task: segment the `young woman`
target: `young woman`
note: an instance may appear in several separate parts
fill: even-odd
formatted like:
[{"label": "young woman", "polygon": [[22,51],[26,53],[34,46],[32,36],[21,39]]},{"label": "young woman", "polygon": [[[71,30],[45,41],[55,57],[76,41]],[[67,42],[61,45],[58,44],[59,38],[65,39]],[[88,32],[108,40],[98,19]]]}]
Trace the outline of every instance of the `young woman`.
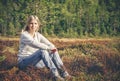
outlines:
[{"label": "young woman", "polygon": [[26,68],[28,65],[32,65],[39,68],[42,68],[46,66],[48,68],[49,68],[53,75],[55,77],[61,80],[64,80],[64,78],[69,78],[71,77],[67,71],[59,55],[56,47],[41,34],[38,31],[38,30],[40,26],[40,22],[37,16],[30,15],[28,19],[24,30],[21,34],[20,41],[19,51],[18,56],[18,64],[19,68],[24,69],[22,68]]}]

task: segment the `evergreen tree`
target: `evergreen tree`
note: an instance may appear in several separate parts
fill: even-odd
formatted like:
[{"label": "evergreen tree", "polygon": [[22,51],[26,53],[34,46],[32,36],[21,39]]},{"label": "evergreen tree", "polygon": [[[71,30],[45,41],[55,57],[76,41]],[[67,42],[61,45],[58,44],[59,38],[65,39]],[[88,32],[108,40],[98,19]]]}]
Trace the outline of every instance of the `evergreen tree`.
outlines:
[{"label": "evergreen tree", "polygon": [[8,30],[7,34],[13,36],[15,35],[15,31],[16,31],[13,24],[10,22],[8,26],[9,30]]},{"label": "evergreen tree", "polygon": [[[116,0],[26,0],[28,1],[22,0],[1,0],[0,3],[0,34],[3,35],[10,35],[8,34],[14,35],[21,31],[25,24],[26,20],[29,15],[36,15],[39,17],[42,24],[41,33],[51,36],[55,36],[54,35],[58,36],[62,36],[71,37],[73,34],[75,37],[88,36],[96,36],[100,34],[101,36],[104,35],[112,35],[119,36],[120,34],[120,5],[119,7],[120,1]],[[8,27],[11,27],[9,28],[14,30],[8,30]]]}]

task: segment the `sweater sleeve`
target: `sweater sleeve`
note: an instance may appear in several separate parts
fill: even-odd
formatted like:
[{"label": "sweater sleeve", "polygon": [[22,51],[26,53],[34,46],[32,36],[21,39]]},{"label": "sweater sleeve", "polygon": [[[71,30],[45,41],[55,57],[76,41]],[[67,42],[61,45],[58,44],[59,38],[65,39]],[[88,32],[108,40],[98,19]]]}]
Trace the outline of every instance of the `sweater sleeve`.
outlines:
[{"label": "sweater sleeve", "polygon": [[24,33],[21,34],[21,43],[28,45],[35,48],[45,49],[45,50],[49,49],[49,47],[43,43],[35,41],[31,36],[24,32]]},{"label": "sweater sleeve", "polygon": [[50,49],[55,48],[54,44],[53,44],[41,34],[39,32],[38,35],[40,42],[41,42],[47,45],[47,47],[48,45]]}]

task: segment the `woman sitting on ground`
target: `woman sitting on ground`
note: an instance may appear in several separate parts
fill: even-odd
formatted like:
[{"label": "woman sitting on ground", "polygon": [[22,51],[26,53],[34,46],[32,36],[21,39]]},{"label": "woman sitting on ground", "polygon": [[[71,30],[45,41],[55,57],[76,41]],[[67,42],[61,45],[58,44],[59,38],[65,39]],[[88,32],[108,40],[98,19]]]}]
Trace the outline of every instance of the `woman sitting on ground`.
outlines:
[{"label": "woman sitting on ground", "polygon": [[27,67],[28,65],[32,65],[38,68],[42,68],[46,66],[48,68],[49,68],[53,75],[55,77],[61,80],[64,80],[64,78],[69,78],[71,77],[67,71],[59,55],[56,47],[48,40],[41,34],[38,31],[40,26],[40,22],[37,16],[30,15],[28,19],[24,30],[21,34],[20,41],[19,51],[18,56],[18,62],[19,68],[23,69]]}]

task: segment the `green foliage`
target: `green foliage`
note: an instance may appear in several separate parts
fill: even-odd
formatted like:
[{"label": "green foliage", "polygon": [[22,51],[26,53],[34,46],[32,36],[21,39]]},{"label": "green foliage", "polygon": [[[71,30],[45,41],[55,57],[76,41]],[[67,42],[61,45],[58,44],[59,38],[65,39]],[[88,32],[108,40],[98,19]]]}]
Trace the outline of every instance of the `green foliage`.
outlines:
[{"label": "green foliage", "polygon": [[[13,36],[17,34],[18,34],[18,32],[22,30],[22,29],[25,25],[26,20],[29,15],[36,15],[40,18],[42,25],[43,23],[43,28],[39,31],[43,31],[40,33],[46,34],[44,35],[55,36],[73,37],[92,36],[107,36],[105,35],[112,36],[118,36],[120,35],[119,30],[120,32],[120,22],[119,24],[120,18],[120,8],[119,6],[120,2],[116,0],[72,0],[26,0],[28,1],[22,0],[11,0],[5,1],[7,0],[1,0],[0,3],[0,34],[3,35],[9,35]],[[10,30],[8,29],[9,27],[10,29]]]},{"label": "green foliage", "polygon": [[9,23],[8,28],[9,28],[8,35],[10,35],[14,36],[15,34],[15,28],[13,24],[11,23]]},{"label": "green foliage", "polygon": [[4,61],[6,58],[5,56],[0,56],[0,62]]}]

